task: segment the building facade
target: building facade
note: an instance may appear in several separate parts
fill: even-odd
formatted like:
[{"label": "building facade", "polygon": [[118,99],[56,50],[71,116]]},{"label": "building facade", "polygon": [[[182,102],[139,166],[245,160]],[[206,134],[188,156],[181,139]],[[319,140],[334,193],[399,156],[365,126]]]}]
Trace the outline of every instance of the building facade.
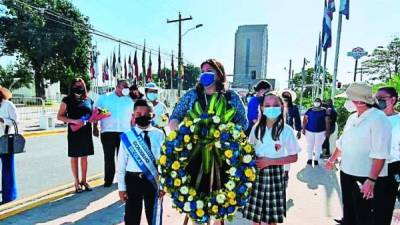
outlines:
[{"label": "building facade", "polygon": [[235,45],[234,68],[233,82],[232,86],[240,88],[248,88],[255,84],[258,80],[267,79],[268,44],[268,25],[244,25],[238,27],[235,36]]}]

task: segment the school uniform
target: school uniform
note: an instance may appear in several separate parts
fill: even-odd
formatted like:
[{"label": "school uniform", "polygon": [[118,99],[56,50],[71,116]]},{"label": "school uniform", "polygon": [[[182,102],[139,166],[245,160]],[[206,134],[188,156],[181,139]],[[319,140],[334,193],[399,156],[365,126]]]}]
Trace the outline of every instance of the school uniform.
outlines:
[{"label": "school uniform", "polygon": [[[125,214],[124,219],[126,225],[140,225],[142,210],[144,200],[145,206],[145,211],[148,224],[152,224],[153,209],[154,207],[156,195],[158,195],[157,191],[150,181],[144,175],[142,169],[137,164],[135,160],[131,157],[127,151],[125,144],[121,141],[119,154],[118,155],[118,165],[117,169],[118,187],[119,191],[126,191],[128,199],[127,199],[125,207]],[[142,136],[147,146],[150,146],[150,149],[153,154],[155,159],[158,160],[161,153],[161,147],[164,141],[165,137],[164,133],[160,130],[151,126],[144,130],[136,126],[131,129],[135,129],[138,135]]]},{"label": "school uniform", "polygon": [[[269,166],[263,169],[257,169],[257,176],[250,197],[249,201],[243,211],[243,215],[245,218],[257,223],[282,223],[284,218],[286,215],[286,197],[284,175],[284,169],[282,165],[275,166]],[[279,158],[298,154],[301,150],[293,130],[290,126],[285,125],[279,137],[279,140],[275,141],[272,138],[272,129],[267,128],[264,136],[261,141],[256,139],[255,130],[254,126],[251,132],[249,139],[250,143],[255,146],[256,157]],[[275,148],[276,144],[281,145],[280,149]]]}]

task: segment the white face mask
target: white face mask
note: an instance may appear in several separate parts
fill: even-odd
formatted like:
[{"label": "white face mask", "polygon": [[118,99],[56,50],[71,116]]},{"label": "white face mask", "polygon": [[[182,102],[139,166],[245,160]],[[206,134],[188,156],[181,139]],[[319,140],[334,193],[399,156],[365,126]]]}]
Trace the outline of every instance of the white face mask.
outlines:
[{"label": "white face mask", "polygon": [[129,92],[129,88],[124,88],[121,93],[122,93],[123,96],[128,96],[130,91]]},{"label": "white face mask", "polygon": [[344,104],[345,109],[349,112],[353,112],[356,111],[356,107],[352,101],[350,100],[346,100],[346,102]]},{"label": "white face mask", "polygon": [[314,104],[314,107],[320,107],[321,105],[321,103],[319,102],[314,102],[313,106]]}]

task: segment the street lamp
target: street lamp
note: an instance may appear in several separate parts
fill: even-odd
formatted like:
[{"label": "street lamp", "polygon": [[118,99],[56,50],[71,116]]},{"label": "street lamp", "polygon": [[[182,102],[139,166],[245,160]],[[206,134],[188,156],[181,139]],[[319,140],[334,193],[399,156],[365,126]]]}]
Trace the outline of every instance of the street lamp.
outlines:
[{"label": "street lamp", "polygon": [[187,30],[186,30],[182,36],[183,37],[189,32],[195,29],[199,28],[203,26],[203,24],[197,24],[196,26],[191,28]]},{"label": "street lamp", "polygon": [[20,80],[22,79],[20,78],[13,78],[13,80],[8,89],[11,91],[13,86]]}]

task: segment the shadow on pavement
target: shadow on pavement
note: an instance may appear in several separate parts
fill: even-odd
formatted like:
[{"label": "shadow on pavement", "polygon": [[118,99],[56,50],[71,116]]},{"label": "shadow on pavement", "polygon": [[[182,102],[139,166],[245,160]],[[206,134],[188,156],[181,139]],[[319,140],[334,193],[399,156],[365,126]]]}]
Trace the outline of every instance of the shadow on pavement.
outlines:
[{"label": "shadow on pavement", "polygon": [[90,225],[94,224],[99,225],[119,224],[123,219],[124,207],[123,203],[119,202],[118,199],[115,184],[110,188],[98,187],[93,189],[93,191],[75,194],[54,202],[52,202],[10,218],[2,222],[2,225],[21,224],[21,221],[24,221],[24,225],[43,224],[41,225],[72,224]]}]

